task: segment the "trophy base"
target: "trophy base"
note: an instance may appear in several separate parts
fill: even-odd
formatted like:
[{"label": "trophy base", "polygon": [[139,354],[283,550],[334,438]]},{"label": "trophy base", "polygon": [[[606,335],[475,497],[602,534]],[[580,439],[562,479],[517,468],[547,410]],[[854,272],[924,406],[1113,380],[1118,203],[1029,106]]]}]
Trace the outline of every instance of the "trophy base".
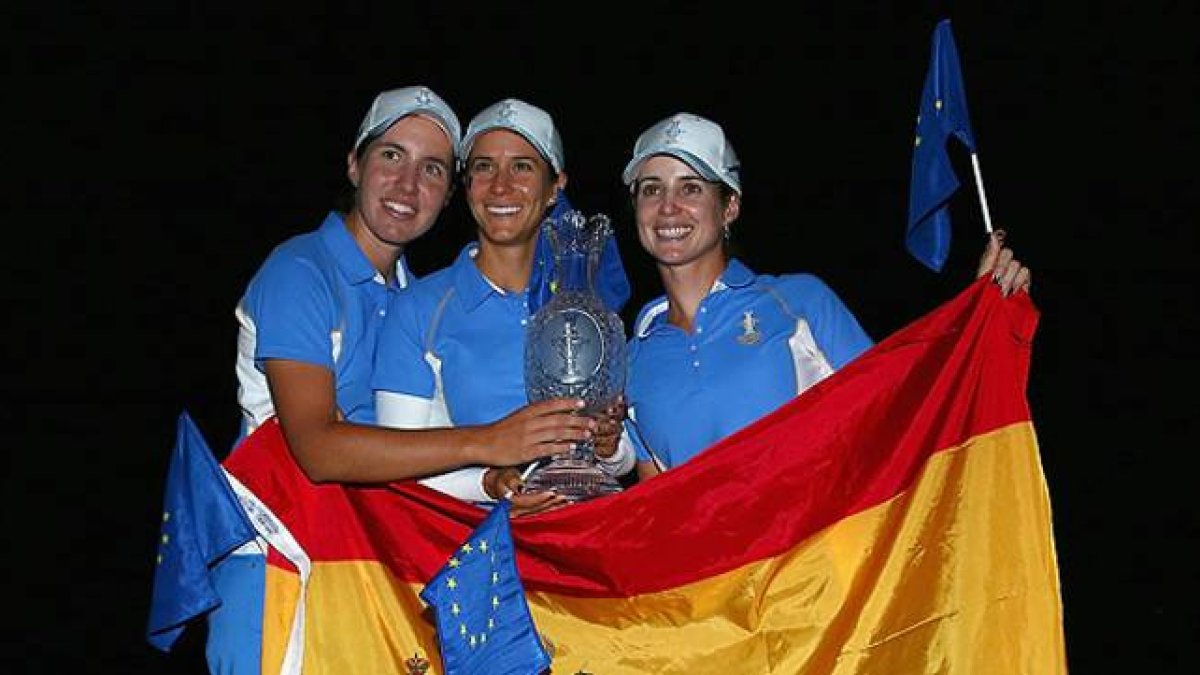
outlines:
[{"label": "trophy base", "polygon": [[619,492],[623,489],[616,479],[588,461],[582,459],[566,458],[555,458],[545,466],[538,469],[524,483],[524,492],[552,491],[573,503]]}]

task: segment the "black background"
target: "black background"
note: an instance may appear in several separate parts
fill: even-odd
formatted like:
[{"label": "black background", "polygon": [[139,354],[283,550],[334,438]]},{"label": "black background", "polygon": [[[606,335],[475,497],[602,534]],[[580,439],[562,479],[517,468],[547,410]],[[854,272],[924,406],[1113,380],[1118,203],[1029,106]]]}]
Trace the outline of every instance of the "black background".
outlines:
[{"label": "black background", "polygon": [[[3,486],[4,588],[3,672],[203,673],[201,622],[167,655],[143,640],[164,480],[177,415],[190,411],[220,457],[236,433],[233,307],[258,263],[283,238],[316,227],[345,189],[344,155],[372,97],[380,90],[422,82],[444,95],[465,122],[483,106],[508,95],[534,102],[554,114],[566,145],[570,197],[578,208],[613,214],[635,289],[630,312],[659,290],[651,265],[636,243],[619,175],[639,131],[663,116],[686,109],[722,122],[743,161],[746,206],[733,231],[737,255],[760,272],[812,271],[830,282],[877,340],[934,307],[968,283],[984,239],[969,165],[961,152],[952,259],[940,276],[923,268],[902,247],[913,123],[934,22],[953,19],[991,216],[1034,272],[1034,299],[1042,312],[1029,391],[1054,510],[1070,669],[1076,673],[1190,673],[1197,634],[1195,423],[1192,413],[1197,310],[1194,162],[1198,8],[1193,2],[1150,3],[815,3],[715,3],[563,4],[332,3],[328,6],[189,3],[80,3],[8,8],[5,87],[7,384]],[[457,200],[432,232],[410,249],[410,262],[421,273],[446,265],[472,232]]]}]

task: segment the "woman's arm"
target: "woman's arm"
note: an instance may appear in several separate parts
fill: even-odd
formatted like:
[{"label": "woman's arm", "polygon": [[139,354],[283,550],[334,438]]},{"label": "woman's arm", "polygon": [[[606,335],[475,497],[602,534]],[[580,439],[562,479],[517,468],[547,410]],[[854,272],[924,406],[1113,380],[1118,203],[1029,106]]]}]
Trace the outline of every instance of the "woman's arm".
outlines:
[{"label": "woman's arm", "polygon": [[322,366],[284,359],[269,359],[264,365],[277,417],[285,437],[299,465],[313,482],[385,482],[432,475],[468,465],[517,465],[567,450],[575,443],[591,437],[596,423],[589,417],[571,414],[585,406],[579,399],[557,399],[532,404],[490,425],[429,429],[395,429],[350,423],[340,419],[336,406],[333,374]]}]

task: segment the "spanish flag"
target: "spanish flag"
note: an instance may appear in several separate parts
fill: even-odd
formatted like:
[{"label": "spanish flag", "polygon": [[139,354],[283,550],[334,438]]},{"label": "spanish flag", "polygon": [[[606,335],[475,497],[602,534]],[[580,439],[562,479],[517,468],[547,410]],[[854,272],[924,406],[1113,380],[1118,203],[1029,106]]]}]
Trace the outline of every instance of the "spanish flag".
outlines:
[{"label": "spanish flag", "polygon": [[[653,673],[1050,675],[1067,673],[1059,583],[1049,497],[1025,391],[1038,312],[1026,293],[1006,298],[984,278],[789,403],[683,465],[620,493],[510,522],[512,550],[531,616],[554,673],[608,675]],[[485,519],[487,512],[408,481],[370,488],[311,484],[295,466],[276,424],[267,424],[240,445],[224,463],[238,490],[258,505],[250,515],[271,543],[264,629],[264,673],[442,673],[436,622],[420,593]]]}]

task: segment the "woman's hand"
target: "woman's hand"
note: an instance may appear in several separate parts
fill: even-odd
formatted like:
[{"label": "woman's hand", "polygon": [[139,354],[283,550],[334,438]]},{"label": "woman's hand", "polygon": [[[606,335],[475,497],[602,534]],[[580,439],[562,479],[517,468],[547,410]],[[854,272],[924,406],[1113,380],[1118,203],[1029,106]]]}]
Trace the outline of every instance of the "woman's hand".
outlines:
[{"label": "woman's hand", "polygon": [[524,492],[524,482],[519,471],[512,467],[489,468],[483,478],[485,492],[496,499],[509,499],[511,503],[510,516],[514,518],[550,510],[569,504],[566,498],[552,491]]},{"label": "woman's hand", "polygon": [[577,444],[592,437],[597,423],[589,416],[578,414],[586,403],[580,398],[558,398],[529,404],[493,423],[473,428],[473,441],[467,446],[471,463],[498,466],[517,466],[539,458],[569,451]]},{"label": "woman's hand", "polygon": [[995,230],[990,236],[980,261],[977,274],[978,278],[990,273],[995,283],[1000,286],[1002,294],[1007,297],[1016,291],[1029,292],[1031,285],[1031,271],[1015,258],[1012,250],[1003,245],[1006,234],[1005,230]]},{"label": "woman's hand", "polygon": [[623,394],[613,403],[598,414],[593,416],[597,423],[594,435],[594,452],[598,458],[611,458],[617,451],[619,442],[623,429],[623,421],[626,415],[626,403]]}]

